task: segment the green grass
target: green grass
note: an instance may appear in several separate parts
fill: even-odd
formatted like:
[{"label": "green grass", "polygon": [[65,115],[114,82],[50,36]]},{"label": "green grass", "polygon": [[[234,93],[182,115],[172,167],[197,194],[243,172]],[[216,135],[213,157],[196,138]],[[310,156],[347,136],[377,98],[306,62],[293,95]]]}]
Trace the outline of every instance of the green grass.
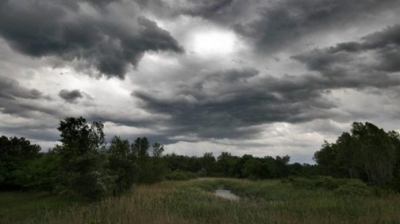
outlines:
[{"label": "green grass", "polygon": [[[40,212],[34,211],[39,215],[28,217],[21,222],[9,222],[18,223],[37,224],[41,223],[80,224],[108,224],[151,223],[161,224],[168,223],[174,224],[199,223],[247,223],[337,223],[400,223],[400,195],[392,195],[382,197],[370,196],[366,197],[356,196],[337,196],[334,191],[313,189],[314,190],[294,188],[290,183],[283,183],[279,180],[267,181],[255,181],[228,179],[203,178],[187,181],[168,181],[152,185],[135,186],[130,194],[117,198],[109,198],[97,203],[86,205],[77,205],[67,206],[63,209],[55,210],[47,210]],[[16,206],[8,209],[19,212],[25,196],[19,195],[17,200],[13,201],[12,197],[0,195],[0,207],[3,215],[3,208]],[[213,195],[213,189],[223,187],[231,190],[242,198],[238,201],[224,200]],[[32,197],[31,200],[39,200],[42,204],[53,200]],[[9,200],[9,206],[2,206],[3,199]]]},{"label": "green grass", "polygon": [[48,194],[49,193],[37,192],[0,192],[0,223],[6,223],[15,221],[20,220],[33,215],[44,210],[52,210],[64,207],[72,203],[72,202],[65,198]]}]

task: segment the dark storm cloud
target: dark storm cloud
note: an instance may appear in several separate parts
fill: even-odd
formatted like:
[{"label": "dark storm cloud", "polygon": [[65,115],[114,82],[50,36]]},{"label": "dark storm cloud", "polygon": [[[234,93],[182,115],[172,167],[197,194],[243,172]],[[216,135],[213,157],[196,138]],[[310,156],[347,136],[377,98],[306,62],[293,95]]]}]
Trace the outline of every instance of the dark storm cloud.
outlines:
[{"label": "dark storm cloud", "polygon": [[252,69],[230,70],[212,73],[194,82],[177,85],[176,89],[171,93],[156,93],[140,91],[133,92],[132,95],[142,100],[143,106],[149,113],[169,115],[170,119],[165,121],[169,129],[168,135],[172,136],[187,135],[194,135],[201,138],[254,138],[261,132],[257,125],[279,122],[295,123],[312,121],[316,119],[332,119],[343,120],[354,119],[345,114],[341,113],[335,101],[329,100],[327,96],[334,90],[341,89],[354,89],[360,91],[375,91],[379,93],[388,89],[396,90],[400,85],[399,67],[400,43],[400,26],[397,25],[364,37],[358,42],[340,43],[333,47],[322,49],[317,49],[292,57],[293,59],[305,64],[311,73],[298,76],[286,75],[278,78],[271,76],[260,76],[256,70]]},{"label": "dark storm cloud", "polygon": [[0,102],[0,112],[4,114],[17,115],[21,117],[27,118],[31,118],[38,114],[46,114],[52,116],[56,116],[62,113],[56,108],[52,108],[44,106],[39,104],[35,104],[34,102],[24,102],[16,100],[4,99],[3,98]]},{"label": "dark storm cloud", "polygon": [[13,133],[13,135],[18,136],[23,136],[28,139],[32,140],[33,139],[41,141],[58,141],[60,137],[58,132],[57,132],[55,127],[48,128],[34,127],[31,128],[27,127],[2,127],[1,126],[0,131],[4,133]]},{"label": "dark storm cloud", "polygon": [[328,110],[335,107],[334,103],[327,101],[322,98],[324,91],[318,84],[314,85],[311,81],[312,77],[300,78],[288,76],[281,79],[270,76],[262,78],[256,76],[256,71],[252,69],[244,69],[242,70],[233,70],[211,74],[204,79],[194,83],[179,86],[171,96],[167,94],[156,94],[141,91],[132,93],[132,95],[142,100],[144,108],[152,113],[169,115],[170,119],[166,121],[169,127],[169,136],[175,136],[192,134],[202,138],[249,138],[257,136],[261,130],[255,126],[262,124],[276,122],[289,122],[293,123],[309,121],[318,118],[327,118],[329,114]]},{"label": "dark storm cloud", "polygon": [[183,9],[180,13],[193,16],[199,16],[207,18],[216,17],[219,13],[223,13],[226,8],[230,6],[231,6],[234,1],[235,0],[190,0],[187,2],[192,3],[191,7],[187,9]]},{"label": "dark storm cloud", "polygon": [[244,21],[248,21],[251,17],[252,18],[259,13],[260,1],[258,0],[249,0],[245,1],[239,0],[187,0],[185,5],[178,9],[174,10],[174,13],[180,15],[186,15],[196,17],[200,17],[204,19],[213,21],[226,26],[230,26],[233,24],[240,23]]},{"label": "dark storm cloud", "polygon": [[70,103],[74,103],[78,101],[76,100],[83,98],[84,96],[84,95],[81,91],[77,89],[73,90],[68,90],[64,89],[59,92],[59,96],[67,102]]},{"label": "dark storm cloud", "polygon": [[355,0],[351,1],[345,0],[322,0],[318,1],[312,0],[284,0],[280,1],[271,2],[263,9],[259,18],[251,22],[237,24],[234,30],[254,41],[254,45],[258,50],[266,52],[275,51],[288,46],[292,45],[305,36],[318,33],[324,31],[332,31],[348,27],[353,27],[357,26],[359,21],[366,20],[370,20],[380,12],[392,12],[397,13],[400,8],[400,1],[396,0]]},{"label": "dark storm cloud", "polygon": [[363,37],[360,42],[354,42],[340,43],[333,47],[322,49],[318,49],[295,56],[293,58],[305,64],[309,70],[318,72],[326,82],[326,87],[363,88],[369,87],[382,88],[396,87],[400,85],[400,77],[398,73],[400,70],[399,60],[400,62],[400,25],[396,25]]},{"label": "dark storm cloud", "polygon": [[97,16],[90,16],[83,13],[84,10],[77,1],[56,1],[44,0],[34,1],[14,0],[4,2],[0,6],[0,36],[4,38],[12,48],[24,54],[34,57],[55,56],[67,61],[77,60],[83,62],[89,67],[93,67],[106,76],[123,78],[129,65],[137,66],[138,62],[146,51],[169,51],[182,53],[183,49],[173,37],[166,31],[159,28],[155,22],[143,17],[137,12],[133,11],[127,18],[132,18],[132,21],[111,21],[106,7],[111,1],[86,1],[91,3],[95,2],[96,6],[103,9]]},{"label": "dark storm cloud", "polygon": [[36,89],[32,89],[26,88],[20,85],[19,82],[13,79],[5,77],[0,77],[0,98],[4,99],[13,100],[18,99],[16,98],[29,99],[40,99],[44,98],[49,99],[49,97],[44,95],[42,92]]},{"label": "dark storm cloud", "polygon": [[115,2],[119,2],[122,0],[81,0],[79,1],[86,2],[87,2],[93,5],[100,7],[104,7],[110,4],[111,3]]},{"label": "dark storm cloud", "polygon": [[19,115],[23,117],[31,117],[33,113],[37,113],[56,114],[57,110],[44,107],[36,103],[39,100],[45,100],[50,102],[51,98],[40,91],[36,89],[31,89],[20,85],[18,81],[7,77],[0,76],[0,112],[6,114],[15,114]]}]

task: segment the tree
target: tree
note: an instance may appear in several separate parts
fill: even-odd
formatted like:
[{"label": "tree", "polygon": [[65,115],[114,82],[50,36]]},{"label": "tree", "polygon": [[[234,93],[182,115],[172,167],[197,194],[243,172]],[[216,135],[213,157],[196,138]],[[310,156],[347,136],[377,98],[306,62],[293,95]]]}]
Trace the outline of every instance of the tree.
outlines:
[{"label": "tree", "polygon": [[54,192],[60,179],[63,178],[60,174],[60,159],[59,155],[50,150],[49,152],[45,153],[41,153],[40,157],[30,162],[23,172],[21,172],[22,175],[18,177],[19,181],[27,188],[32,189],[43,191]]},{"label": "tree", "polygon": [[151,158],[151,167],[149,171],[150,171],[151,178],[151,182],[154,182],[161,181],[167,169],[166,164],[165,164],[163,159],[162,158],[162,154],[164,151],[164,146],[158,143],[154,143],[152,147],[153,147],[153,155]]},{"label": "tree", "polygon": [[213,174],[215,170],[216,160],[214,156],[213,157],[213,153],[209,152],[204,154],[201,160],[202,164],[202,167],[206,174],[206,176],[211,176],[211,174]]},{"label": "tree", "polygon": [[13,137],[9,138],[5,136],[1,136],[0,139],[0,188],[7,189],[13,189],[22,188],[24,184],[21,180],[26,175],[25,171],[30,162],[38,158],[39,158],[39,151],[41,150],[39,146],[34,144],[31,144],[29,140],[22,138]]},{"label": "tree", "polygon": [[151,163],[149,158],[149,154],[148,152],[150,144],[147,138],[145,137],[140,138],[139,136],[134,142],[131,146],[133,153],[136,157],[137,170],[136,181],[136,182],[141,183],[151,183],[152,179],[151,175],[149,175],[150,171],[149,170],[151,167]]},{"label": "tree", "polygon": [[113,189],[114,195],[122,193],[130,188],[134,182],[135,178],[135,156],[131,148],[128,140],[122,140],[120,137],[114,136],[108,149],[108,162],[107,167],[110,173],[114,180],[114,184]]},{"label": "tree", "polygon": [[62,146],[57,146],[55,150],[60,156],[60,163],[63,180],[60,185],[62,190],[79,196],[94,200],[106,195],[110,187],[111,178],[107,175],[105,167],[106,158],[104,153],[105,147],[105,143],[103,129],[104,125],[100,122],[93,122],[91,126],[86,123],[86,119],[81,117],[75,118],[69,117],[60,122],[60,125],[58,129],[60,133]]},{"label": "tree", "polygon": [[398,149],[400,145],[398,141],[398,134],[391,132],[387,133],[383,130],[372,124],[367,122],[365,124],[358,122],[354,122],[350,133],[346,132],[339,136],[336,142],[331,144],[325,142],[321,150],[315,153],[314,158],[320,168],[327,168],[328,173],[333,176],[356,178],[369,182],[376,185],[386,185],[391,182],[396,176],[396,170],[398,158]]},{"label": "tree", "polygon": [[338,154],[337,148],[335,144],[331,144],[324,140],[324,144],[322,146],[321,150],[318,151],[314,153],[314,155],[313,160],[320,166],[321,172],[322,174],[329,175],[336,175],[338,168],[337,160]]},{"label": "tree", "polygon": [[220,156],[217,159],[217,167],[220,173],[224,176],[234,176],[233,171],[237,158],[237,157],[232,156],[231,153],[226,152],[222,152]]},{"label": "tree", "polygon": [[387,133],[383,130],[372,124],[367,122],[365,124],[354,122],[352,126],[352,136],[357,140],[356,149],[357,157],[360,158],[360,167],[367,180],[372,183],[379,185],[384,185],[390,182],[393,177],[393,171],[396,161],[396,148]]}]

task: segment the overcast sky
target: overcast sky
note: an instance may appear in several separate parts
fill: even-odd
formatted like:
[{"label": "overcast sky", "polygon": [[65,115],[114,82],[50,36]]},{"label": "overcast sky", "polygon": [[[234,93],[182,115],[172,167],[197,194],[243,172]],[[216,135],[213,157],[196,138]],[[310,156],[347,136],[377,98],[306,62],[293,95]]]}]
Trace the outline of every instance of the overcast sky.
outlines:
[{"label": "overcast sky", "polygon": [[208,151],[217,155],[224,150],[235,155],[251,154],[258,156],[290,155],[292,162],[312,162],[312,154],[319,149],[324,140],[333,141],[344,131],[349,131],[352,121],[370,122],[387,130],[400,130],[400,0],[149,0],[0,0],[0,135],[25,137],[47,149],[54,146],[59,138],[57,129],[60,119],[71,116],[82,116],[91,121],[103,121],[108,139],[115,135],[132,140],[142,135],[166,145],[166,152],[189,155],[201,155]]}]

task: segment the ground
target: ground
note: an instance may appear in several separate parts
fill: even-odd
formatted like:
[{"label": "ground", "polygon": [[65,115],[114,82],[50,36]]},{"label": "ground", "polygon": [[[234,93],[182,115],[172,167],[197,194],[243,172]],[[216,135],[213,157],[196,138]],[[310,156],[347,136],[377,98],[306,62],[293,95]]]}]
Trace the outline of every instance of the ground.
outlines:
[{"label": "ground", "polygon": [[[173,224],[200,223],[318,223],[400,223],[400,215],[398,209],[400,205],[400,195],[380,196],[339,196],[328,190],[318,190],[296,189],[289,184],[278,180],[255,181],[228,179],[203,178],[189,181],[167,181],[151,185],[136,186],[127,194],[118,198],[109,198],[96,203],[81,205],[64,205],[63,210],[44,209],[41,205],[47,203],[51,207],[54,202],[52,198],[26,195],[15,193],[0,194],[0,206],[3,220],[7,220],[7,216],[14,217],[19,214],[20,222],[9,219],[9,223],[26,223],[94,224],[169,223]],[[240,201],[232,201],[219,198],[213,195],[213,190],[221,187],[231,190],[240,197]],[[41,206],[34,207],[35,203]]]}]

